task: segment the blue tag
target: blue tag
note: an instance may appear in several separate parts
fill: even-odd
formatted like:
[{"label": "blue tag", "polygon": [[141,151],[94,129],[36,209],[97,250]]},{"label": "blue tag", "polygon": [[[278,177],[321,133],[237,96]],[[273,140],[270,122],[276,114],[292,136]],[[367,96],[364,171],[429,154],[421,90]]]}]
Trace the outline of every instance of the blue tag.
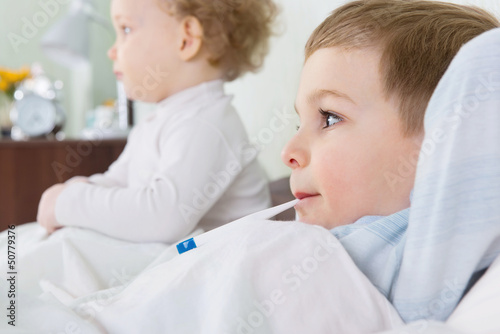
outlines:
[{"label": "blue tag", "polygon": [[190,250],[197,248],[197,246],[194,240],[194,238],[191,238],[180,243],[176,245],[179,254],[182,254]]}]

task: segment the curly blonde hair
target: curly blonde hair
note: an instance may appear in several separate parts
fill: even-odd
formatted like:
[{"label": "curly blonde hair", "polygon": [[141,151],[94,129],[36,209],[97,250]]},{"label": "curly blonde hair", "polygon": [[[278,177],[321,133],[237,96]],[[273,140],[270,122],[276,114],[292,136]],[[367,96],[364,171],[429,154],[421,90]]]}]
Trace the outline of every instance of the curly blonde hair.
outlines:
[{"label": "curly blonde hair", "polygon": [[273,24],[278,11],[276,4],[271,0],[159,0],[161,5],[166,5],[166,9],[173,15],[179,18],[190,16],[196,17],[200,22],[204,30],[203,39],[204,44],[210,56],[208,60],[211,65],[222,69],[225,81],[231,81],[250,71],[255,72],[263,65],[264,59],[269,50],[269,39],[273,32]]}]

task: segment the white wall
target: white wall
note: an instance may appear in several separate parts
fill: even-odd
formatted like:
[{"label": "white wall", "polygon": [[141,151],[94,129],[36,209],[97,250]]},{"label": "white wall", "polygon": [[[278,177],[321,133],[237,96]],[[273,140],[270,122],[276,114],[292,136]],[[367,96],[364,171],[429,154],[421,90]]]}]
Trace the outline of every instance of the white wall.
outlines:
[{"label": "white wall", "polygon": [[[303,60],[303,49],[308,37],[315,27],[334,9],[348,1],[340,0],[275,0],[282,6],[282,13],[279,20],[281,33],[272,40],[272,49],[263,69],[258,74],[249,74],[238,80],[227,85],[227,91],[235,95],[234,103],[244,122],[250,136],[265,146],[259,158],[271,180],[289,174],[288,168],[281,162],[280,155],[281,149],[294,132],[298,121],[291,121],[284,130],[270,132],[276,112],[294,113],[293,106]],[[27,44],[21,47],[19,52],[14,51],[7,37],[8,32],[20,33],[24,18],[32,19],[33,15],[41,11],[40,1],[44,3],[57,0],[0,0],[0,66],[18,67],[39,60],[54,77],[66,81],[65,95],[69,99],[78,95],[79,90],[77,74],[49,61],[41,52],[38,46],[39,40],[43,33],[64,11],[64,6],[51,18]],[[115,85],[111,62],[106,58],[106,51],[112,43],[114,37],[103,31],[101,27],[94,25],[91,31],[92,36],[91,57],[93,64],[93,91],[94,101],[97,105],[107,98],[116,98]],[[500,17],[500,0],[454,0],[448,2],[476,5],[491,11]],[[70,101],[66,101],[69,117],[69,128],[71,136],[77,134],[82,115],[76,113],[72,110]],[[109,17],[110,0],[95,0],[94,3],[103,16]]]}]

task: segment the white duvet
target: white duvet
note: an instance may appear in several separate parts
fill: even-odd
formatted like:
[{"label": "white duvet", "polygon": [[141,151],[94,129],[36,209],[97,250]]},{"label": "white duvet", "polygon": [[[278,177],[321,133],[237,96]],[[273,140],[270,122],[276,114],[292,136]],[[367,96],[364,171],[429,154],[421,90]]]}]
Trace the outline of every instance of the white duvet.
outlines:
[{"label": "white duvet", "polygon": [[[402,329],[402,322],[394,309],[357,268],[337,240],[325,229],[296,222],[279,222],[255,219],[249,219],[227,225],[202,235],[197,239],[202,245],[179,256],[175,245],[129,243],[115,240],[91,231],[74,228],[63,228],[47,238],[43,230],[34,223],[16,228],[17,248],[16,327],[10,326],[5,319],[0,322],[0,333],[235,333],[372,333],[395,330],[390,333],[463,333],[500,333],[500,265],[498,261],[462,303],[447,324],[421,323]],[[6,254],[6,238],[4,232],[0,237],[0,254]],[[0,308],[6,310],[7,297],[2,292]],[[1,292],[6,291],[7,281],[1,280]],[[3,262],[1,272],[8,271]]]}]

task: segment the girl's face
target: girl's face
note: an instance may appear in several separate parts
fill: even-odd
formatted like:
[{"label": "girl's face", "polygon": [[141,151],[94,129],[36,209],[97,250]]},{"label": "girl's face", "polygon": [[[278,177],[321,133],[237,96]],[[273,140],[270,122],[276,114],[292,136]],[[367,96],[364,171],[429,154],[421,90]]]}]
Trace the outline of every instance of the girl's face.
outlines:
[{"label": "girl's face", "polygon": [[117,34],[116,42],[108,52],[108,56],[114,63],[114,70],[118,80],[122,81],[129,98],[150,102],[157,102],[172,94],[172,90],[175,83],[175,71],[182,64],[177,52],[181,43],[180,34],[181,28],[178,20],[161,9],[156,0],[113,0],[111,6],[113,24]]},{"label": "girl's face", "polygon": [[293,193],[300,201],[295,208],[301,221],[330,228],[351,223],[366,215],[389,215],[410,206],[409,198],[414,180],[416,166],[415,157],[419,153],[421,137],[406,137],[402,135],[396,100],[385,98],[380,72],[380,52],[372,49],[346,50],[334,47],[317,50],[305,63],[296,102],[296,110],[300,118],[300,126],[295,136],[291,139],[282,152],[282,160],[292,169],[291,188]]}]

